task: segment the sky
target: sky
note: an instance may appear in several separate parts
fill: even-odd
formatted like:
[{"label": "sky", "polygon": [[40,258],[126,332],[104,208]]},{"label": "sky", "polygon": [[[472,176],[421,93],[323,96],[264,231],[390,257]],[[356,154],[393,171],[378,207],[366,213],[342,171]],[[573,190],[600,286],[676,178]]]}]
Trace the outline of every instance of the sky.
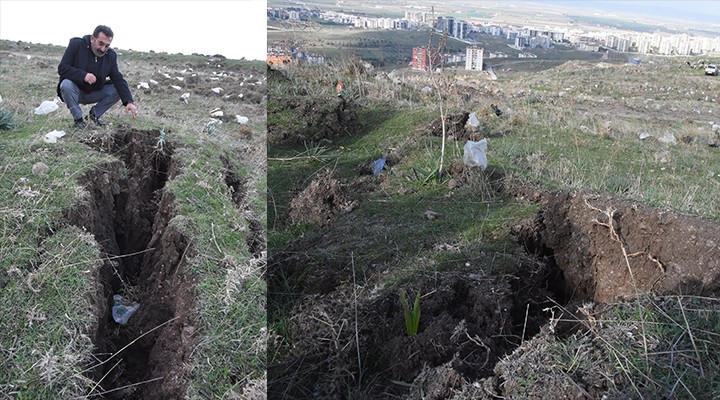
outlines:
[{"label": "sky", "polygon": [[219,54],[231,59],[265,60],[266,56],[266,0],[178,1],[143,1],[137,0],[115,1],[47,1],[25,0],[0,0],[0,39],[41,44],[52,44],[66,46],[71,38],[91,34],[97,25],[107,25],[113,30],[114,36],[111,46],[117,51],[124,50],[149,51],[173,53],[214,55]]}]

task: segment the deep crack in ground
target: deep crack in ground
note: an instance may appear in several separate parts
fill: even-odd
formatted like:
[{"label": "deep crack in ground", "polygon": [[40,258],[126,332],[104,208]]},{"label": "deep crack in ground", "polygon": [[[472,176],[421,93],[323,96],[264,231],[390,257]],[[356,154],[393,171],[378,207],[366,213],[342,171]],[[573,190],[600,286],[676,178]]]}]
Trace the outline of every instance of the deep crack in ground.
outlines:
[{"label": "deep crack in ground", "polygon": [[[195,325],[187,312],[192,309],[194,282],[186,273],[185,261],[191,246],[186,237],[167,225],[174,215],[174,198],[162,188],[175,172],[172,160],[172,146],[165,145],[161,152],[156,146],[159,132],[120,130],[113,135],[110,151],[119,160],[91,170],[79,180],[88,193],[82,205],[70,211],[68,217],[72,223],[93,233],[106,258],[102,268],[96,294],[99,321],[95,338],[96,356],[101,363],[92,372],[92,378],[100,383],[95,394],[104,393],[101,397],[109,399],[172,399],[180,397],[185,385],[184,362],[188,356]],[[115,323],[111,314],[113,295],[118,293],[141,304],[125,326]]]}]

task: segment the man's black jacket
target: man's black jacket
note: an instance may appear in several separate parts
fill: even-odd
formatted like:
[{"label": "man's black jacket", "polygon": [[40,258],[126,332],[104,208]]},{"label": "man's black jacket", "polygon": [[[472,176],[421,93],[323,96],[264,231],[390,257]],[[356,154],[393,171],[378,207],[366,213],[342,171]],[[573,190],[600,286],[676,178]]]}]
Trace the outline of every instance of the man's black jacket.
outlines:
[{"label": "man's black jacket", "polygon": [[[65,79],[70,79],[83,91],[88,92],[100,90],[106,82],[106,78],[110,78],[110,82],[114,85],[124,106],[134,101],[127,83],[119,71],[117,63],[117,55],[113,49],[109,48],[103,57],[96,57],[92,51],[90,43],[90,34],[80,38],[72,38],[58,66],[58,72],[60,76],[56,94],[62,98],[60,91],[60,82]],[[97,79],[95,83],[91,85],[83,80],[88,72],[94,74]]]}]

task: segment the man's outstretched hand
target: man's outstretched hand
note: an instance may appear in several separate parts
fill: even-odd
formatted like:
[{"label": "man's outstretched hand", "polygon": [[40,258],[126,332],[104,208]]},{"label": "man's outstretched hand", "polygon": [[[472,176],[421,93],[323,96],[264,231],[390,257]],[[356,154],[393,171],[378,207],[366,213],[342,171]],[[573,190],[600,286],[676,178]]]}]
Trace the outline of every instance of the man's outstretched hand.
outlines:
[{"label": "man's outstretched hand", "polygon": [[128,103],[126,106],[125,111],[126,115],[129,111],[131,113],[133,118],[135,118],[137,115],[137,110],[136,106],[132,103]]}]

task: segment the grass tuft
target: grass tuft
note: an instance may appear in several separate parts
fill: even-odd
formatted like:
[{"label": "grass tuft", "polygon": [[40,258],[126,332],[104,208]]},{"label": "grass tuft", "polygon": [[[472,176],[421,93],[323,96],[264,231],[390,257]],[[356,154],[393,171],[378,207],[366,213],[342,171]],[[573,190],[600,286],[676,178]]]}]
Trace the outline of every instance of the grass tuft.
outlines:
[{"label": "grass tuft", "polygon": [[403,309],[404,316],[405,322],[406,332],[408,336],[417,336],[418,331],[419,327],[420,315],[420,294],[419,290],[416,294],[412,308],[411,310],[407,301],[407,294],[405,289],[400,289],[400,298]]}]

